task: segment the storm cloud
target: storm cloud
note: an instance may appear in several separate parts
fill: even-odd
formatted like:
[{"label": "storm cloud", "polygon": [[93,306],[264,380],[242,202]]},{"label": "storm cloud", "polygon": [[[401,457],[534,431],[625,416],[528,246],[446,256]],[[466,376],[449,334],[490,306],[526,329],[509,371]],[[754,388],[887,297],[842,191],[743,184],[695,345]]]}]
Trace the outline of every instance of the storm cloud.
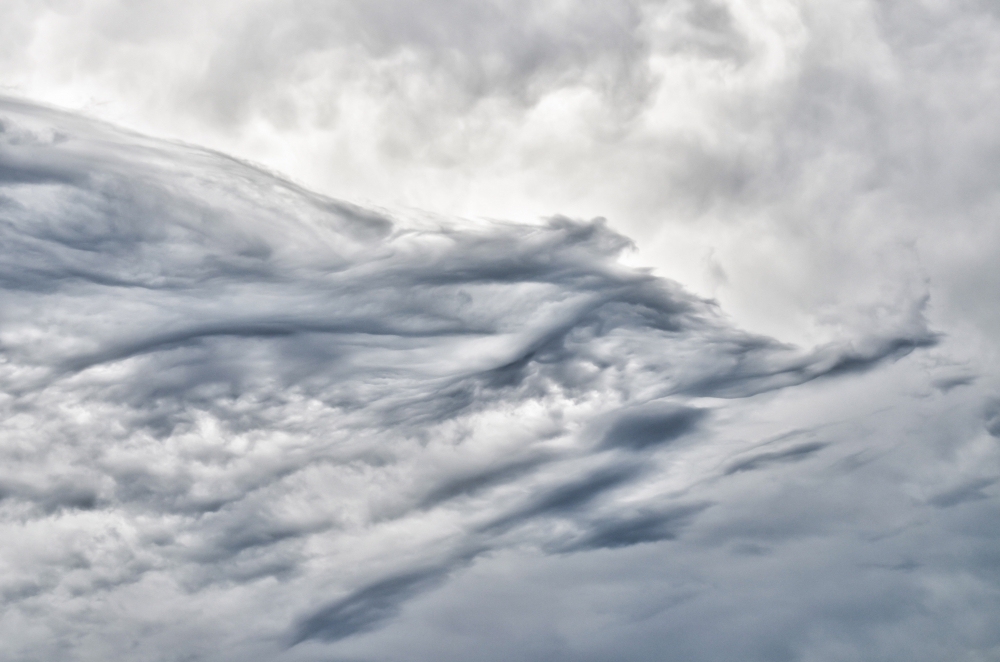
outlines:
[{"label": "storm cloud", "polygon": [[[104,2],[0,4],[0,86],[19,97],[0,97],[0,631],[4,659],[137,660],[882,660],[990,660],[1000,652],[997,498],[1000,481],[997,283],[997,11],[986,2],[654,2]],[[23,97],[85,110],[67,112]]]},{"label": "storm cloud", "polygon": [[[216,642],[230,640],[241,655],[310,657],[308,642],[352,641],[396,621],[408,606],[503,554],[576,555],[691,539],[690,546],[663,552],[682,559],[699,545],[762,550],[755,558],[768,559],[775,544],[829,531],[844,513],[810,521],[799,504],[764,489],[762,510],[745,514],[747,478],[818,464],[847,481],[882,452],[844,439],[873,432],[806,429],[759,442],[731,438],[751,401],[766,410],[790,388],[836,389],[940,343],[916,308],[904,325],[806,350],[740,330],[707,301],[661,278],[616,262],[631,243],[602,221],[555,217],[540,225],[396,218],[325,198],[271,174],[217,153],[152,140],[53,110],[8,100],[3,105],[3,366],[6,637],[22,652],[68,650],[82,660],[106,651],[144,657],[155,638],[130,647],[120,633],[153,618],[172,653],[217,657]],[[927,496],[930,512],[989,503],[993,480],[977,477]],[[17,626],[33,613],[46,615],[27,631]],[[818,493],[810,496],[819,512],[832,507]]]}]

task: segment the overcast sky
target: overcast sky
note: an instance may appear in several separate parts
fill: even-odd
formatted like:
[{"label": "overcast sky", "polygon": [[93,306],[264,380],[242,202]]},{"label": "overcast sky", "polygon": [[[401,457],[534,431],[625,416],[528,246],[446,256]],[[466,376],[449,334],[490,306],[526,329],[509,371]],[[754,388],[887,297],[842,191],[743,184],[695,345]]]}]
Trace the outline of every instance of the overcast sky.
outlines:
[{"label": "overcast sky", "polygon": [[0,658],[21,661],[743,660],[928,662],[1000,660],[1000,7],[988,0],[690,1],[464,0],[0,1]]}]

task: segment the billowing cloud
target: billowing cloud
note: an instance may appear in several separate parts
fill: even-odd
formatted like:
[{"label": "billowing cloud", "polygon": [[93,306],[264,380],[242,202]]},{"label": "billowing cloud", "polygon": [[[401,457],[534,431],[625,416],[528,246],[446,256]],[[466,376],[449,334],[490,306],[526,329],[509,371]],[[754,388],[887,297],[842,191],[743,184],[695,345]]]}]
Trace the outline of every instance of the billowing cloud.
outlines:
[{"label": "billowing cloud", "polygon": [[77,109],[173,143],[13,98],[0,99],[0,626],[4,659],[134,660],[623,660],[976,660],[997,657],[1000,607],[996,569],[1000,418],[997,289],[998,14],[992,3],[748,0],[469,2],[332,1],[0,2],[0,90]]},{"label": "billowing cloud", "polygon": [[930,288],[937,323],[959,315],[991,335],[998,326],[993,306],[979,306],[980,295],[999,286],[990,264],[1000,242],[994,229],[998,90],[993,82],[1000,55],[996,10],[990,2],[816,2],[724,0],[654,0],[499,2],[376,0],[134,3],[90,0],[83,2],[5,2],[0,37],[0,86],[14,94],[70,106],[158,135],[179,138],[266,164],[327,195],[393,209],[414,207],[442,214],[533,221],[559,214],[583,218],[602,216],[639,245],[634,263],[649,265],[705,296],[716,297],[744,327],[803,344],[819,343],[866,328]]},{"label": "billowing cloud", "polygon": [[494,647],[476,659],[660,659],[666,646],[688,659],[793,659],[874,651],[885,659],[937,659],[942,651],[991,651],[998,590],[990,559],[995,467],[994,408],[967,368],[948,363],[942,335],[927,328],[922,293],[868,332],[806,350],[741,330],[715,305],[666,280],[617,262],[631,243],[602,221],[555,217],[534,225],[395,217],[332,200],[223,154],[154,140],[25,102],[5,100],[0,137],[3,429],[3,638],[14,660],[59,656],[65,659],[468,659],[472,646]]}]

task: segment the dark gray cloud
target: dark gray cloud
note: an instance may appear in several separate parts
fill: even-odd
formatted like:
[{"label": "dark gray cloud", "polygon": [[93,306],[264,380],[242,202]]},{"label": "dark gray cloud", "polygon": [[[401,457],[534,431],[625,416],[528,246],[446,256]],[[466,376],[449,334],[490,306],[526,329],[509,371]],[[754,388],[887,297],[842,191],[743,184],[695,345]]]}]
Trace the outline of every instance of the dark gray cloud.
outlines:
[{"label": "dark gray cloud", "polygon": [[620,466],[599,470],[581,478],[568,480],[557,486],[543,491],[527,504],[518,508],[514,511],[488,523],[485,530],[490,532],[503,531],[518,525],[531,522],[538,517],[569,514],[582,508],[608,491],[620,486],[637,474],[636,467]]},{"label": "dark gray cloud", "polygon": [[619,447],[635,450],[641,450],[651,446],[667,443],[695,429],[698,423],[707,413],[703,410],[689,407],[667,406],[661,404],[623,412],[615,418],[609,427],[603,434],[601,445],[608,448]]},{"label": "dark gray cloud", "polygon": [[657,511],[649,510],[632,513],[621,513],[617,518],[594,521],[579,539],[573,541],[566,549],[573,551],[623,547],[645,543],[676,539],[689,520],[711,504],[696,504],[675,506]]},{"label": "dark gray cloud", "polygon": [[400,602],[420,591],[442,581],[442,570],[435,569],[386,578],[358,590],[302,620],[295,629],[290,643],[294,645],[309,639],[317,638],[329,641],[335,641],[357,633],[372,629],[383,621],[397,614]]},{"label": "dark gray cloud", "polygon": [[729,474],[756,469],[769,463],[795,461],[806,457],[823,449],[826,444],[815,442],[797,445],[781,451],[760,453],[739,461],[727,468],[725,473]]},{"label": "dark gray cloud", "polygon": [[[0,475],[2,634],[15,659],[595,659],[659,659],[667,646],[686,659],[800,659],[832,656],[927,660],[993,651],[999,589],[993,565],[996,468],[995,398],[991,380],[958,361],[954,342],[928,326],[926,291],[886,305],[880,321],[807,349],[742,329],[712,302],[687,292],[678,284],[618,262],[632,243],[603,221],[556,216],[534,226],[500,221],[462,223],[376,212],[337,202],[224,154],[151,139],[28,102],[0,102],[0,367],[3,471]],[[431,23],[403,23],[429,52],[447,53]],[[688,18],[700,31],[729,31],[725,12],[708,10]],[[567,53],[563,46],[517,65],[527,71],[549,71]],[[741,58],[695,30],[691,35],[712,58]],[[888,646],[903,637],[916,643],[897,652]]]}]

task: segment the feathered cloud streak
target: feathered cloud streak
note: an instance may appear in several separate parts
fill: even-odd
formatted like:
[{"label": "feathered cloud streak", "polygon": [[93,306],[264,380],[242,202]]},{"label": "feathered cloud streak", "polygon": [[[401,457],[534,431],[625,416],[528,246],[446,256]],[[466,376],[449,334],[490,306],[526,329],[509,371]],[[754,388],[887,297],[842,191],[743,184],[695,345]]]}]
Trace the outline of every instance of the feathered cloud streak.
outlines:
[{"label": "feathered cloud streak", "polygon": [[[0,626],[10,659],[328,659],[331,654],[368,659],[660,659],[665,645],[685,659],[790,659],[880,651],[882,659],[940,659],[934,653],[995,647],[997,586],[988,559],[995,536],[981,527],[992,506],[996,408],[962,395],[977,375],[943,366],[917,297],[889,328],[806,351],[739,330],[715,306],[672,283],[617,263],[630,242],[600,221],[553,218],[541,226],[397,219],[329,199],[225,155],[153,140],[30,104],[5,100],[0,135],[0,286],[3,407],[0,549],[5,610]],[[978,621],[930,646],[919,630],[931,618],[954,624],[978,611]],[[898,657],[889,644],[904,632],[915,639]],[[534,613],[510,640],[503,628]]]}]

